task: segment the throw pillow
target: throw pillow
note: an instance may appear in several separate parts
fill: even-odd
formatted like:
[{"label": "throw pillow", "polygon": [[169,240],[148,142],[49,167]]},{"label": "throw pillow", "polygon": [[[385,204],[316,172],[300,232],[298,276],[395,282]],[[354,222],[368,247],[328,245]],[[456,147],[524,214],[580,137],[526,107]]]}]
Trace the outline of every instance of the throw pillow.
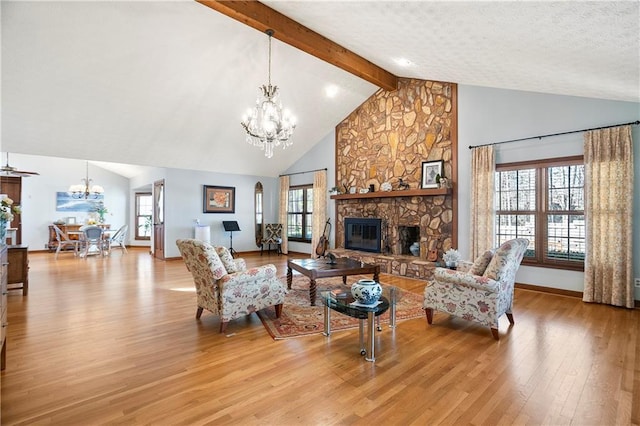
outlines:
[{"label": "throw pillow", "polygon": [[208,260],[209,266],[214,277],[217,280],[228,274],[225,268],[223,263],[217,253],[214,247],[207,243],[201,242],[204,246],[205,255]]},{"label": "throw pillow", "polygon": [[236,264],[231,254],[227,248],[222,246],[216,247],[216,251],[226,270],[228,274],[234,273],[238,271]]},{"label": "throw pillow", "polygon": [[488,250],[477,257],[468,272],[475,275],[482,275],[493,258],[494,252],[493,250]]}]

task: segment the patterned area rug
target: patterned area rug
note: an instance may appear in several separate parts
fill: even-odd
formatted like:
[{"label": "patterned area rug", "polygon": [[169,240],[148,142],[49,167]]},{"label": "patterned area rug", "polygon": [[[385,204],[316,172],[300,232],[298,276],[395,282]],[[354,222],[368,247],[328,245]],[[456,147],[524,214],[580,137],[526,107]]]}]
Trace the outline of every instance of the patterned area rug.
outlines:
[{"label": "patterned area rug", "polygon": [[[319,292],[341,288],[350,288],[351,283],[364,278],[370,279],[370,276],[349,276],[347,287],[342,284],[342,277],[325,278],[317,280],[317,295],[316,306],[310,306],[309,297],[309,279],[301,275],[293,275],[292,288],[287,294],[283,307],[281,318],[277,319],[275,315],[275,308],[272,306],[259,311],[258,315],[270,335],[276,340],[322,333],[324,329],[324,320],[323,307]],[[398,288],[399,297],[397,302],[396,317],[396,322],[419,317],[426,317],[422,308],[423,296]],[[331,319],[331,331],[354,328],[358,327],[358,320],[336,312],[332,312]],[[389,310],[380,317],[382,323],[389,323]],[[286,277],[281,277],[282,281],[286,283]]]}]

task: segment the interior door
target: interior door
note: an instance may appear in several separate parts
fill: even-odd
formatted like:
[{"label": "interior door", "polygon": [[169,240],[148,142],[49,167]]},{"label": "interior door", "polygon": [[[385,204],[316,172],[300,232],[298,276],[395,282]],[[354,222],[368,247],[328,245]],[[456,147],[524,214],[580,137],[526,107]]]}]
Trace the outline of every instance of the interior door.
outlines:
[{"label": "interior door", "polygon": [[154,257],[161,260],[165,260],[164,247],[165,236],[164,233],[164,180],[160,180],[155,182],[154,181],[153,198],[153,247],[154,251],[153,253]]},{"label": "interior door", "polygon": [[[14,201],[14,205],[21,205],[21,187],[22,177],[8,176],[0,176],[0,193],[5,194]],[[11,244],[17,245],[21,244],[21,230],[22,226],[21,219],[21,215],[14,213],[14,218],[8,227],[17,228],[15,241],[14,239]]]}]

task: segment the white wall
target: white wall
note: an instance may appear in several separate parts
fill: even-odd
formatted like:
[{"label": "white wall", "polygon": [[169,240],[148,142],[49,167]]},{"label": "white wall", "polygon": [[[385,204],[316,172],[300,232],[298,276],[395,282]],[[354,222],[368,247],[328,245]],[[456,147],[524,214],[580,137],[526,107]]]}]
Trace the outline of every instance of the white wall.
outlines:
[{"label": "white wall", "polygon": [[[635,121],[640,118],[640,103],[612,101],[459,85],[459,121],[458,188],[459,206],[458,227],[459,249],[466,259],[470,253],[470,217],[471,153],[467,146],[596,127]],[[496,145],[496,161],[500,163],[578,155],[583,153],[583,133],[500,145]],[[516,278],[516,282],[583,292],[584,273],[580,272],[522,266]],[[640,126],[632,126],[635,153],[634,230],[634,269],[636,278],[640,273]],[[640,289],[636,289],[635,298],[640,300]]]},{"label": "white wall", "polygon": [[[291,167],[284,172],[286,174],[313,170],[327,168],[327,190],[335,186],[335,130],[328,134]],[[327,218],[331,218],[331,232],[329,238],[331,248],[335,247],[334,233],[335,217],[335,201],[330,199],[327,192]],[[305,173],[290,176],[290,186],[297,185],[313,184],[313,173]],[[289,251],[303,253],[307,253],[311,254],[313,250],[310,243],[289,242],[288,247]]]},{"label": "white wall", "polygon": [[[224,231],[222,221],[234,220],[238,222],[241,231],[233,233],[233,248],[239,252],[256,250],[254,227],[255,220],[254,197],[255,184],[259,181],[263,183],[265,203],[265,220],[274,220],[272,200],[277,192],[277,179],[268,177],[225,174],[209,172],[178,169],[165,169],[165,258],[180,257],[175,241],[180,238],[193,238],[195,234],[194,221],[197,219],[201,225],[209,225],[211,229],[211,243],[215,245],[223,245],[228,247],[230,242],[230,233]],[[235,187],[235,213],[203,213],[203,185]]]},{"label": "white wall", "polygon": [[[15,154],[11,153],[10,158],[10,165],[19,169],[38,172],[39,176],[26,177],[22,179],[22,243],[29,246],[29,250],[44,250],[48,241],[49,231],[48,227],[53,221],[71,216],[76,217],[77,223],[83,223],[89,214],[82,212],[56,212],[56,192],[65,192],[71,184],[80,184],[82,178],[86,177],[86,161],[60,158]],[[89,168],[89,176],[95,184],[102,186],[105,190],[104,197],[104,204],[109,212],[106,216],[106,222],[116,229],[125,223],[129,215],[129,206],[127,195],[129,186],[128,179],[103,169],[90,163]]]}]

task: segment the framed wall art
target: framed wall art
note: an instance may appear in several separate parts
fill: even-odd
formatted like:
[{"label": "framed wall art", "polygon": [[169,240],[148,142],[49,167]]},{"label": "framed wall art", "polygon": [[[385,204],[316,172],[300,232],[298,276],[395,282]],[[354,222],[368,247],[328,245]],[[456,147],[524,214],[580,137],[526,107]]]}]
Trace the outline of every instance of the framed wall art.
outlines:
[{"label": "framed wall art", "polygon": [[422,171],[421,188],[425,189],[434,188],[438,188],[439,186],[438,181],[437,183],[438,177],[443,177],[443,160],[436,161],[432,161],[422,162]]},{"label": "framed wall art", "polygon": [[67,192],[56,192],[56,211],[61,212],[94,212],[104,200],[104,195],[102,194],[91,196],[91,198],[75,198]]},{"label": "framed wall art", "polygon": [[204,185],[203,188],[203,213],[235,213],[235,187],[212,186]]}]

